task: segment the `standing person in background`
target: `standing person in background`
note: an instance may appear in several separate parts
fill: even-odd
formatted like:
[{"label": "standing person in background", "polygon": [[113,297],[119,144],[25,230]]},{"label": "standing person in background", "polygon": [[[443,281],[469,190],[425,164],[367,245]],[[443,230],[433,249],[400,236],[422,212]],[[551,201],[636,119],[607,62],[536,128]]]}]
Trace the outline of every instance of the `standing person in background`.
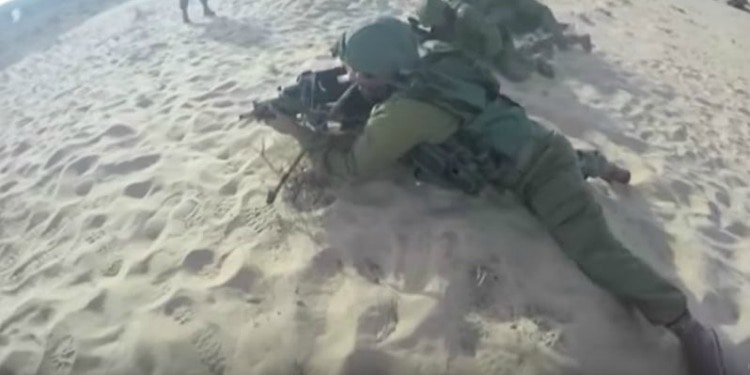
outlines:
[{"label": "standing person in background", "polygon": [[[189,0],[180,0],[180,8],[182,12],[183,21],[186,23],[191,23],[188,13],[188,8]],[[200,0],[203,7],[204,16],[211,17],[215,16],[215,12],[208,7],[208,0]]]}]

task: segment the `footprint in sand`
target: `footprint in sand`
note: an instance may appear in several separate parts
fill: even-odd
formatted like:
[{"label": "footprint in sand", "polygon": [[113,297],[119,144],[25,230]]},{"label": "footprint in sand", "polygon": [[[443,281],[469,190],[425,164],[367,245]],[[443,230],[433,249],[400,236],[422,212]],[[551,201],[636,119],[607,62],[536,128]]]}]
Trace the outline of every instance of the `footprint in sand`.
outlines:
[{"label": "footprint in sand", "polygon": [[20,254],[17,248],[11,243],[8,243],[0,245],[0,276],[11,270],[18,262]]},{"label": "footprint in sand", "polygon": [[22,128],[27,125],[33,121],[34,121],[34,118],[30,117],[25,117],[16,121],[16,125],[18,128]]},{"label": "footprint in sand", "polygon": [[65,225],[69,222],[70,210],[66,208],[61,208],[63,209],[58,210],[52,218],[48,223],[45,228],[40,235],[45,236],[52,235],[56,233]]},{"label": "footprint in sand", "polygon": [[226,281],[219,285],[219,287],[223,287],[238,291],[246,295],[254,295],[258,285],[258,281],[262,279],[263,274],[259,269],[249,266],[243,266],[236,270],[234,274]]},{"label": "footprint in sand", "polygon": [[108,218],[106,214],[95,214],[86,218],[84,222],[84,228],[87,230],[99,229],[107,222]]},{"label": "footprint in sand", "polygon": [[32,187],[32,189],[45,189],[52,180],[57,178],[64,168],[61,165],[51,170],[47,171],[36,181]]},{"label": "footprint in sand", "polygon": [[735,221],[725,228],[726,231],[738,237],[743,238],[747,237],[750,233],[750,229],[747,225],[739,221]]},{"label": "footprint in sand", "polygon": [[237,86],[237,82],[235,81],[228,81],[221,84],[212,90],[212,92],[225,92]]},{"label": "footprint in sand", "polygon": [[165,214],[157,213],[145,222],[142,228],[142,234],[146,240],[155,241],[160,238],[167,224],[167,218]]},{"label": "footprint in sand", "polygon": [[133,183],[126,186],[123,192],[124,195],[133,198],[137,199],[141,199],[145,197],[150,191],[153,184],[153,180],[144,181]]},{"label": "footprint in sand", "polygon": [[727,208],[731,208],[731,200],[727,192],[722,189],[724,188],[722,188],[714,194],[717,201]]},{"label": "footprint in sand", "polygon": [[7,193],[7,192],[18,184],[18,182],[14,180],[13,180],[1,185],[0,186],[0,194],[2,194]]},{"label": "footprint in sand", "polygon": [[344,264],[341,253],[340,251],[333,248],[327,248],[314,255],[306,269],[301,273],[301,279],[304,285],[315,285],[323,283],[339,274],[343,270]]},{"label": "footprint in sand", "polygon": [[223,221],[231,211],[239,207],[241,198],[237,195],[238,183],[235,179],[220,187],[218,197],[213,197],[209,196],[207,202],[203,205],[205,210],[205,216],[214,220]]},{"label": "footprint in sand", "polygon": [[6,292],[13,292],[17,293],[20,289],[32,286],[38,279],[40,275],[44,276],[45,274],[49,277],[54,277],[59,270],[59,265],[63,256],[67,253],[67,249],[61,247],[67,246],[67,242],[57,243],[48,243],[38,247],[25,259],[17,264],[13,270],[2,277],[3,281],[0,285],[0,289]]},{"label": "footprint in sand", "polygon": [[202,210],[202,194],[195,195],[186,197],[171,211],[169,216],[171,221],[169,224],[170,229],[168,234],[173,237],[182,235],[186,231],[197,226],[200,226],[205,220]]},{"label": "footprint in sand", "polygon": [[109,258],[104,260],[104,262],[100,270],[102,276],[107,277],[113,277],[117,276],[122,268],[123,264],[123,260],[120,258]]},{"label": "footprint in sand", "polygon": [[233,196],[237,194],[238,190],[239,181],[236,179],[232,179],[221,187],[219,190],[219,194],[223,196]]},{"label": "footprint in sand", "polygon": [[77,358],[77,352],[76,341],[68,329],[63,323],[53,328],[47,339],[42,359],[37,372],[38,375],[72,375],[73,366]]},{"label": "footprint in sand", "polygon": [[44,329],[46,325],[52,321],[57,312],[52,303],[48,301],[37,299],[32,299],[23,303],[10,312],[4,320],[0,322],[0,326],[3,332],[9,332],[13,330],[20,330],[26,332],[36,332],[38,328]]},{"label": "footprint in sand", "polygon": [[201,112],[194,117],[192,128],[193,132],[201,134],[209,133],[218,131],[223,128],[224,124],[218,117],[215,113],[209,112]]},{"label": "footprint in sand", "polygon": [[232,107],[236,105],[235,101],[230,100],[226,99],[224,100],[220,100],[213,102],[212,106],[218,109],[222,109]]},{"label": "footprint in sand", "polygon": [[89,311],[102,313],[104,311],[108,295],[107,289],[103,289],[93,298],[85,305],[84,309]]},{"label": "footprint in sand", "polygon": [[227,361],[224,352],[223,354],[220,332],[218,328],[212,325],[203,327],[191,336],[191,343],[195,349],[201,362],[208,367],[210,374],[215,375],[223,375],[225,370]]},{"label": "footprint in sand", "polygon": [[257,234],[260,234],[273,227],[275,216],[274,206],[264,205],[259,207],[243,207],[238,214],[227,225],[224,232],[225,236],[229,235],[239,228],[248,228]]},{"label": "footprint in sand", "polygon": [[104,229],[98,229],[86,234],[83,238],[84,245],[92,249],[85,252],[80,259],[87,259],[91,261],[93,266],[98,273],[105,277],[113,277],[119,274],[123,264],[123,260],[117,251],[120,246],[120,242],[115,236],[111,235]]},{"label": "footprint in sand", "polygon": [[229,198],[221,199],[210,206],[211,217],[217,220],[223,221],[229,214],[232,211],[239,205],[237,197],[236,199]]},{"label": "footprint in sand", "polygon": [[223,141],[223,137],[219,134],[211,134],[209,135],[195,138],[195,142],[192,142],[190,146],[192,150],[204,152],[208,152],[217,148],[221,146],[221,142]]},{"label": "footprint in sand", "polygon": [[42,209],[42,210],[34,212],[30,217],[27,225],[26,226],[25,233],[28,234],[38,226],[42,223],[46,221],[50,216],[50,212]]},{"label": "footprint in sand", "polygon": [[56,165],[65,158],[72,152],[74,148],[70,146],[65,146],[55,151],[48,159],[46,163],[45,162],[44,169],[46,170]]},{"label": "footprint in sand", "polygon": [[735,244],[738,240],[732,235],[721,228],[714,226],[699,226],[698,230],[703,237],[707,239],[711,242],[721,245],[730,245]]},{"label": "footprint in sand", "polygon": [[725,182],[729,187],[734,188],[743,188],[748,186],[748,185],[743,179],[738,177],[735,175],[732,175],[724,177]]},{"label": "footprint in sand", "polygon": [[176,142],[181,142],[186,137],[187,133],[184,127],[180,123],[187,121],[187,118],[181,120],[179,117],[175,122],[179,123],[171,127],[167,130],[166,135],[167,139]]},{"label": "footprint in sand", "polygon": [[139,94],[135,101],[135,105],[136,107],[145,109],[150,107],[154,104],[153,100],[152,100],[143,94]]},{"label": "footprint in sand", "polygon": [[102,133],[99,137],[122,138],[129,137],[138,133],[133,127],[127,125],[121,124],[117,124],[110,127]]},{"label": "footprint in sand", "polygon": [[210,249],[198,249],[189,252],[182,261],[182,268],[190,274],[205,278],[211,278],[217,275],[226,256],[218,257],[214,251]]},{"label": "footprint in sand", "polygon": [[[161,237],[170,219],[170,214],[173,215],[174,208],[180,204],[181,194],[176,194],[164,200],[155,213],[145,221],[140,233],[147,240],[154,241]],[[150,191],[152,194],[158,188],[151,186]]]},{"label": "footprint in sand", "polygon": [[99,155],[89,155],[78,159],[68,165],[65,170],[75,172],[79,176],[84,174],[91,169],[92,165],[93,167],[99,159]]},{"label": "footprint in sand", "polygon": [[17,173],[21,176],[26,178],[30,178],[31,177],[37,173],[41,167],[41,164],[35,163],[26,163],[26,164],[18,168]]},{"label": "footprint in sand", "polygon": [[358,319],[357,328],[357,338],[365,343],[372,344],[381,342],[389,337],[395,330],[399,320],[398,313],[398,307],[395,300],[388,303],[384,303],[369,307]]},{"label": "footprint in sand", "polygon": [[27,151],[31,148],[31,145],[25,141],[22,141],[16,146],[12,152],[13,157],[17,157],[21,155]]},{"label": "footprint in sand", "polygon": [[180,325],[186,325],[192,322],[195,317],[194,307],[195,303],[191,297],[181,295],[177,295],[169,299],[165,304],[163,308],[164,314]]},{"label": "footprint in sand", "polygon": [[149,154],[140,156],[133,159],[117,163],[103,164],[98,168],[106,175],[125,175],[146,169],[156,164],[161,158],[161,154]]}]

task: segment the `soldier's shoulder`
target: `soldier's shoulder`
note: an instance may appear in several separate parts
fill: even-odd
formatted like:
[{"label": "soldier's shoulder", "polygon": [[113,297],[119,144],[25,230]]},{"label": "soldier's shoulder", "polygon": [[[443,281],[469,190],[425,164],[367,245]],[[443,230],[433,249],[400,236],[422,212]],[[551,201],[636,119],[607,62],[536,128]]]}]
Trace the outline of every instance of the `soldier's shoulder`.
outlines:
[{"label": "soldier's shoulder", "polygon": [[425,100],[412,97],[404,93],[396,93],[387,100],[380,104],[375,106],[372,113],[372,118],[386,118],[391,121],[399,121],[413,122],[415,118],[432,118],[445,116],[450,117],[452,116],[436,104],[432,103],[428,100]]}]

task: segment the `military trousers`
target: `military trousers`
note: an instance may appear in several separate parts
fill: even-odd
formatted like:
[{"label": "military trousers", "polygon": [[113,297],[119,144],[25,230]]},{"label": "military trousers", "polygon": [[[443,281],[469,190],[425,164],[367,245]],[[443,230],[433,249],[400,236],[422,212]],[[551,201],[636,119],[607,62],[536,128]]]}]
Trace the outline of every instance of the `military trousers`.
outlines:
[{"label": "military trousers", "polygon": [[561,248],[593,282],[611,293],[623,302],[635,306],[654,324],[665,325],[674,321],[687,310],[687,302],[684,293],[660,275],[643,261],[630,252],[613,234],[609,228],[600,206],[589,190],[583,176],[577,154],[567,139],[559,133],[552,133],[535,152],[512,189],[522,202],[543,224]]}]

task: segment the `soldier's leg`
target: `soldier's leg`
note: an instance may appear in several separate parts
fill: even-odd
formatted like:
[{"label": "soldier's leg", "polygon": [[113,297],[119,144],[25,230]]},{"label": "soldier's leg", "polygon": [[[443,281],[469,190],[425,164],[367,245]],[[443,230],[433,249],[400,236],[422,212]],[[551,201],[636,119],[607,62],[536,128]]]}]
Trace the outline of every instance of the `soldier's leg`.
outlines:
[{"label": "soldier's leg", "polygon": [[203,7],[204,15],[208,17],[212,17],[216,15],[215,14],[213,10],[211,10],[208,4],[208,0],[200,0]]},{"label": "soldier's leg", "polygon": [[543,76],[551,79],[555,77],[555,70],[554,66],[551,61],[541,56],[534,56],[534,62],[535,66],[538,73]]},{"label": "soldier's leg", "polygon": [[728,3],[727,4],[731,6],[739,9],[744,10],[745,6],[749,5],[748,4],[748,0],[730,0],[726,2]]},{"label": "soldier's leg", "polygon": [[533,58],[522,52],[516,47],[515,42],[507,28],[503,25],[498,25],[498,31],[501,39],[502,49],[496,55],[491,57],[493,66],[507,79],[514,82],[520,82],[529,79],[531,75],[537,67],[536,63]]},{"label": "soldier's leg", "polygon": [[533,61],[524,58],[520,55],[515,53],[507,53],[507,52],[495,58],[494,65],[505,78],[514,82],[521,82],[529,79],[534,70],[535,66]]},{"label": "soldier's leg", "polygon": [[593,44],[590,35],[586,34],[582,34],[580,35],[576,35],[575,38],[575,42],[580,45],[583,50],[588,53],[590,53],[593,49]]},{"label": "soldier's leg", "polygon": [[516,3],[516,10],[518,14],[517,18],[518,22],[524,23],[526,27],[532,30],[540,29],[551,34],[554,38],[557,45],[563,49],[567,48],[568,44],[563,35],[563,26],[558,22],[550,8],[536,0],[518,0]]},{"label": "soldier's leg", "polygon": [[593,49],[593,44],[590,35],[584,34],[567,33],[563,35],[566,45],[579,45],[585,52],[590,53]]},{"label": "soldier's leg", "polygon": [[535,163],[516,191],[526,205],[540,220],[550,232],[562,249],[590,279],[622,300],[635,306],[653,323],[668,327],[680,340],[689,371],[693,375],[724,375],[725,371],[720,343],[714,330],[695,320],[688,311],[686,297],[681,291],[659,275],[641,260],[629,252],[610,232],[601,209],[586,187],[578,166],[575,152],[569,142],[561,135],[556,135],[548,148]]},{"label": "soldier's leg", "polygon": [[507,79],[514,82],[519,82],[529,79],[534,69],[533,61],[519,52],[515,45],[515,43],[507,29],[501,25],[497,27],[501,37],[502,49],[494,56],[492,56],[492,65]]},{"label": "soldier's leg", "polygon": [[188,0],[179,0],[179,3],[182,14],[183,20],[185,23],[189,23],[190,21],[188,13]]},{"label": "soldier's leg", "polygon": [[589,191],[581,173],[575,151],[567,140],[560,135],[556,135],[548,148],[532,168],[517,192],[524,203],[542,222],[566,254],[576,262],[579,267],[590,279],[622,300],[639,308],[648,319],[656,324],[668,324],[684,314],[687,308],[685,296],[682,292],[659,275],[640,259],[628,251],[614,236],[608,227],[600,207]]},{"label": "soldier's leg", "polygon": [[623,184],[629,184],[631,176],[629,171],[608,161],[605,156],[596,150],[576,150],[578,160],[581,172],[585,178],[600,178],[609,183],[617,182]]}]

